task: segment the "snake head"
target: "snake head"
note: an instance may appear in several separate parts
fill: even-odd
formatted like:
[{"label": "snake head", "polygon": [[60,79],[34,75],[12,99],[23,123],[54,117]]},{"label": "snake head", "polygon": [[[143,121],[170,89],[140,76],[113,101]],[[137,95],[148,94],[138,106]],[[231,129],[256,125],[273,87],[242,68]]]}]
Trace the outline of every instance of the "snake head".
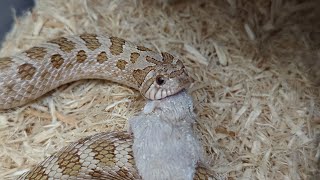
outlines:
[{"label": "snake head", "polygon": [[165,98],[165,97],[173,95],[190,86],[191,81],[181,60],[178,59],[168,53],[162,52],[162,60],[160,61],[150,57],[146,57],[147,61],[154,63],[155,65],[144,69],[146,73],[144,80],[141,84],[140,89],[141,94],[146,98],[152,100],[157,100]]}]

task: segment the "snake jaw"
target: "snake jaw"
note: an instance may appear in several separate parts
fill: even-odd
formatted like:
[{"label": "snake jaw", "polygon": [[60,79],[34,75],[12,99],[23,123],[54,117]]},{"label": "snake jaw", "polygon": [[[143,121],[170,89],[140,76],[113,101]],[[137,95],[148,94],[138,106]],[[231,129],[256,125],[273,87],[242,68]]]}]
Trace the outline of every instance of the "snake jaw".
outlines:
[{"label": "snake jaw", "polygon": [[143,94],[145,98],[152,100],[159,100],[175,94],[189,87],[191,83],[189,76],[186,74],[185,74],[180,77],[169,78],[165,84],[161,86],[157,85],[155,82],[149,86],[145,93],[141,93]]}]

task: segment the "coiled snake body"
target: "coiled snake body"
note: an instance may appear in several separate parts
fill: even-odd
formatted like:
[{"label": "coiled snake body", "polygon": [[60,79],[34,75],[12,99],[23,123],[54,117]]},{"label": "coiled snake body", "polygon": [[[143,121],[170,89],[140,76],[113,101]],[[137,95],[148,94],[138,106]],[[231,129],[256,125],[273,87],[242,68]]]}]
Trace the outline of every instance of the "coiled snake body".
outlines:
[{"label": "coiled snake body", "polygon": [[[100,133],[84,138],[65,147],[56,153],[52,155],[26,173],[19,177],[18,180],[33,179],[41,179],[45,180],[50,179],[84,179],[117,180],[141,180],[141,177],[135,166],[135,161],[133,157],[133,149],[132,151],[133,140],[132,136],[126,132],[122,131],[120,132]],[[205,166],[198,165],[194,171],[189,173],[194,173],[193,180],[205,180],[214,179],[215,175],[208,170]]]},{"label": "coiled snake body", "polygon": [[[107,79],[131,87],[140,91],[141,95],[150,100],[164,99],[179,92],[190,84],[189,78],[181,61],[176,57],[166,52],[158,53],[145,47],[136,45],[120,38],[94,34],[82,34],[76,36],[60,37],[39,45],[13,56],[0,58],[0,109],[7,109],[25,104],[41,96],[51,90],[63,84],[82,79]],[[132,152],[133,140],[131,135],[126,132],[111,132],[98,134],[79,140],[51,156],[20,178],[27,179],[142,179],[137,171]],[[209,179],[208,171],[199,166],[194,172],[194,179]],[[196,157],[193,162],[199,161]],[[172,105],[173,110],[177,105]],[[181,103],[178,107],[184,107]],[[181,141],[180,137],[176,140]],[[183,118],[177,118],[183,121]]]},{"label": "coiled snake body", "polygon": [[199,140],[193,130],[192,126],[195,122],[195,115],[193,111],[193,102],[191,96],[184,91],[180,93],[160,100],[160,104],[154,101],[148,101],[146,106],[154,107],[152,113],[145,114],[144,111],[132,117],[128,120],[130,129],[130,133],[122,131],[120,132],[106,132],[100,133],[78,140],[49,157],[26,173],[22,175],[19,179],[95,179],[118,180],[131,180],[135,179],[154,180],[207,180],[217,178],[216,174],[206,167],[206,161]]},{"label": "coiled snake body", "polygon": [[35,99],[53,89],[63,84],[82,79],[107,79],[137,89],[146,99],[160,99],[178,92],[189,84],[189,78],[181,61],[177,58],[170,54],[165,52],[159,53],[153,51],[145,47],[136,45],[117,37],[110,37],[105,35],[89,34],[75,35],[77,36],[61,37],[49,41],[38,46],[33,47],[19,54],[9,57],[0,57],[0,109],[7,109],[25,104]]}]

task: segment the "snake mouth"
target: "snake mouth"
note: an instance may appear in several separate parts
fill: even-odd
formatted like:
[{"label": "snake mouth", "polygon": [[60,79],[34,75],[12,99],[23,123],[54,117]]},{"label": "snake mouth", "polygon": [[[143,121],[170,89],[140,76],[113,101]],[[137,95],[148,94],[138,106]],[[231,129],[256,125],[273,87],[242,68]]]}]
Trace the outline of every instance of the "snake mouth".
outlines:
[{"label": "snake mouth", "polygon": [[[175,92],[176,93],[168,94],[166,97],[162,98],[160,99],[162,99],[170,97],[180,93],[184,91],[187,91],[185,90],[189,87],[187,85],[186,87],[182,87]],[[158,98],[158,100],[159,100],[159,99]]]},{"label": "snake mouth", "polygon": [[180,86],[174,89],[170,88],[166,89],[152,85],[150,87],[145,94],[145,96],[147,99],[154,100],[159,100],[176,94],[183,90],[188,88],[189,87],[191,83],[184,83],[184,85],[182,86]]},{"label": "snake mouth", "polygon": [[[177,75],[176,73],[174,77],[163,76],[165,77],[161,76],[160,75],[161,79],[157,79],[158,76],[147,81],[147,83],[142,86],[141,87],[140,91],[143,96],[147,99],[152,100],[159,100],[164,98],[168,96],[171,96],[185,89],[189,88],[192,83],[192,78],[188,76],[188,75],[184,70],[182,73]],[[162,83],[158,82],[161,80],[165,81]]]}]

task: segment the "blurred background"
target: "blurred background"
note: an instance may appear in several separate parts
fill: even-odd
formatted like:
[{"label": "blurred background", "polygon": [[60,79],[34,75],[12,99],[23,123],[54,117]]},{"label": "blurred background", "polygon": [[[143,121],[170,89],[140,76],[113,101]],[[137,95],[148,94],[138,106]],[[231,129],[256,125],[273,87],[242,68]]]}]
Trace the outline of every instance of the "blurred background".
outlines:
[{"label": "blurred background", "polygon": [[0,43],[1,45],[3,41],[7,32],[10,31],[14,21],[14,17],[23,15],[23,13],[32,8],[34,5],[35,4],[33,0],[1,0],[0,3]]}]

